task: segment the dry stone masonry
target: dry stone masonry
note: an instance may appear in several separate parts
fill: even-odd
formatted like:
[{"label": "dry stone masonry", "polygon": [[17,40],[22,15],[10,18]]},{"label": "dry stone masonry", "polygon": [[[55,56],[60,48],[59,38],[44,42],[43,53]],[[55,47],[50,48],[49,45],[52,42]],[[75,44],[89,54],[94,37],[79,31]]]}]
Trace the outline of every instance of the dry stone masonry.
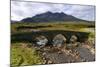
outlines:
[{"label": "dry stone masonry", "polygon": [[59,34],[55,36],[53,40],[53,46],[55,47],[59,47],[63,46],[66,42],[66,38],[61,34]]},{"label": "dry stone masonry", "polygon": [[[68,40],[63,34],[58,34],[55,36],[54,37],[52,40],[50,45],[53,45],[51,46],[59,48],[64,47],[71,48],[76,47],[80,45],[80,42],[77,42],[78,39],[76,35],[72,35],[69,40],[69,43],[67,43],[67,39]],[[37,47],[38,46],[43,47],[47,45],[49,41],[49,39],[42,35],[37,36],[34,40],[34,41]]]},{"label": "dry stone masonry", "polygon": [[48,43],[48,39],[44,36],[41,35],[41,36],[36,37],[35,41],[36,45],[43,47]]}]

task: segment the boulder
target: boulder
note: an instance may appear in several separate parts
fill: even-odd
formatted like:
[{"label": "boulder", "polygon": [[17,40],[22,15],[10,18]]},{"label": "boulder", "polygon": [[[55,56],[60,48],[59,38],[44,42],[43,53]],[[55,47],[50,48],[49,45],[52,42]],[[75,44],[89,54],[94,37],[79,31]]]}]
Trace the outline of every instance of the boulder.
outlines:
[{"label": "boulder", "polygon": [[57,47],[61,47],[62,46],[66,43],[66,38],[61,34],[56,35],[53,39],[53,46]]},{"label": "boulder", "polygon": [[44,36],[41,35],[41,36],[36,37],[35,40],[36,45],[39,46],[43,47],[48,43],[48,39]]}]

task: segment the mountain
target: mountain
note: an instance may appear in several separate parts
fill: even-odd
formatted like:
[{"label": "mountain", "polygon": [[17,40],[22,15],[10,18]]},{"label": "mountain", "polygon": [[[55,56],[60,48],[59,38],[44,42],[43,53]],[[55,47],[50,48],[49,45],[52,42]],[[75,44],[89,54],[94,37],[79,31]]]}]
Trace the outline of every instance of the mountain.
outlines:
[{"label": "mountain", "polygon": [[47,12],[45,13],[39,14],[35,16],[29,18],[25,18],[20,21],[23,22],[48,22],[61,21],[87,21],[85,20],[79,19],[71,15],[68,15],[62,12],[63,13],[57,13]]}]

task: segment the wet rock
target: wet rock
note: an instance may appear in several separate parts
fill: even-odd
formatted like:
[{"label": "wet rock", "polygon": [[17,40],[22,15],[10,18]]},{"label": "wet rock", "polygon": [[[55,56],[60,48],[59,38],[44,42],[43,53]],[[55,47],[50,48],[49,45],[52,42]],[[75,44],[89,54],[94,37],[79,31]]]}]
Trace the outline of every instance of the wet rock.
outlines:
[{"label": "wet rock", "polygon": [[48,43],[48,39],[44,36],[41,35],[41,36],[36,37],[35,41],[36,45],[43,47]]},{"label": "wet rock", "polygon": [[77,42],[77,38],[78,40],[77,36],[73,35],[72,35],[70,39],[70,42],[73,43]]},{"label": "wet rock", "polygon": [[59,34],[55,36],[53,40],[53,46],[58,47],[60,47],[64,45],[66,41],[66,38],[61,34]]}]

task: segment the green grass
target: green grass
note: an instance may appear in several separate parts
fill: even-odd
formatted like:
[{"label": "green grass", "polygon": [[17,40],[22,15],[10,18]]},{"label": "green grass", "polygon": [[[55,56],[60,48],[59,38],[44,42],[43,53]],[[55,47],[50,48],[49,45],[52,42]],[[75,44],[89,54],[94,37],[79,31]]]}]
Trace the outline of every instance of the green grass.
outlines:
[{"label": "green grass", "polygon": [[[23,66],[23,65],[35,65],[35,64],[42,64],[42,59],[39,54],[35,49],[31,47],[32,48],[24,47],[21,45],[25,43],[13,43],[11,47],[11,65],[13,67],[21,66],[22,65]],[[25,44],[26,44],[26,43]],[[25,45],[24,46],[25,46]]]}]

